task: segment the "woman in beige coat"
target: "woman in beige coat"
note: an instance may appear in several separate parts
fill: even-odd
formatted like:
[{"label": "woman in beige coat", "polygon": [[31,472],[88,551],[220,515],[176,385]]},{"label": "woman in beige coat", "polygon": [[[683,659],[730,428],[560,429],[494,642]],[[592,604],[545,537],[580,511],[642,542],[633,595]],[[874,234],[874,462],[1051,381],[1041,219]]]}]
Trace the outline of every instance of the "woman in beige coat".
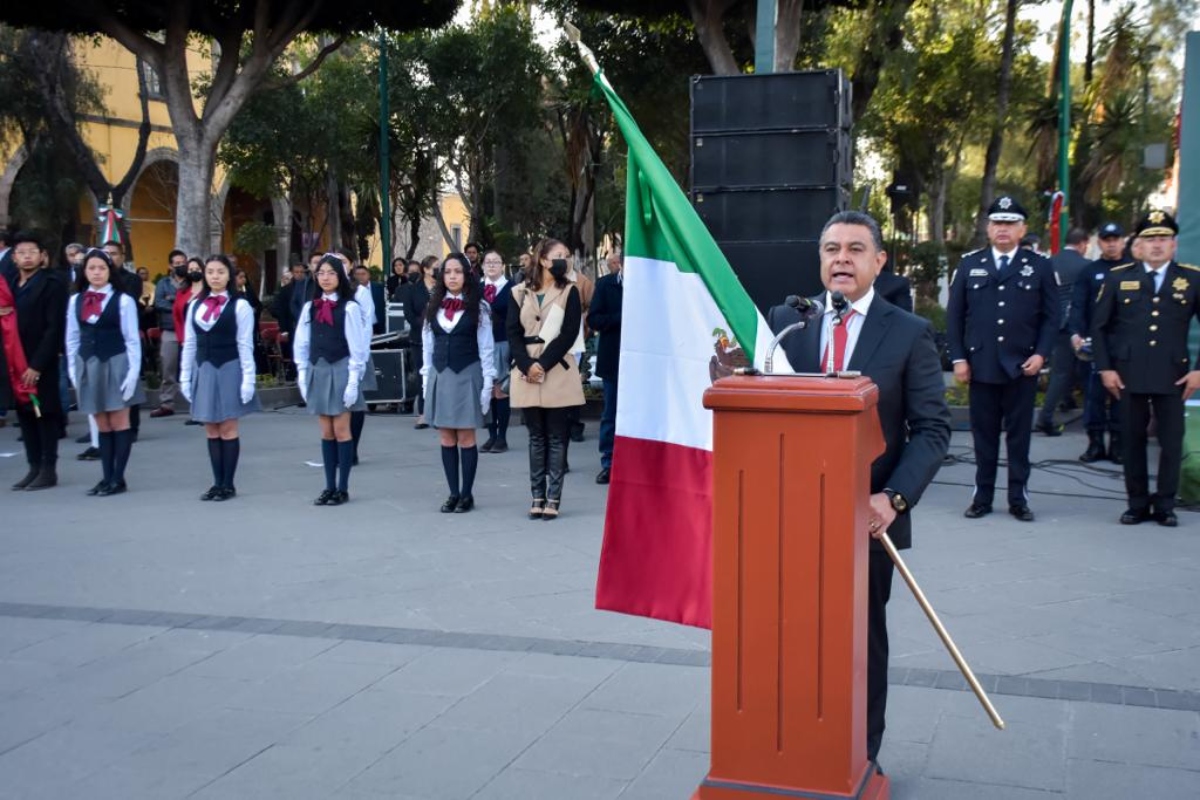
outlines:
[{"label": "woman in beige coat", "polygon": [[534,262],[523,284],[514,288],[508,310],[507,331],[514,367],[511,374],[510,393],[513,408],[522,408],[529,437],[530,471],[532,506],[529,512],[530,519],[554,520],[558,516],[565,470],[569,409],[584,404],[580,375],[572,350],[581,330],[582,306],[578,289],[567,277],[569,250],[559,241],[547,238],[534,249]]}]

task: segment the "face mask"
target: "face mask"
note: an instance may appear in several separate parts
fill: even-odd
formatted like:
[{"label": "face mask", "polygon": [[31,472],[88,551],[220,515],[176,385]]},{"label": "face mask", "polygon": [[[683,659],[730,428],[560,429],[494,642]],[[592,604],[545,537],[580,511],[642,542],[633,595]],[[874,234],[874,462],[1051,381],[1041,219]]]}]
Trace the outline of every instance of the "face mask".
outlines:
[{"label": "face mask", "polygon": [[188,277],[188,268],[185,264],[180,266],[176,266],[173,271],[175,276],[182,279]]},{"label": "face mask", "polygon": [[420,273],[409,273],[405,278],[411,283],[416,283],[422,280],[422,277]]},{"label": "face mask", "polygon": [[553,259],[551,262],[550,274],[556,279],[561,279],[566,276],[568,269],[568,263],[566,259]]},{"label": "face mask", "polygon": [[187,277],[190,282],[195,283],[202,282],[204,275],[201,271],[192,271],[187,273]]}]

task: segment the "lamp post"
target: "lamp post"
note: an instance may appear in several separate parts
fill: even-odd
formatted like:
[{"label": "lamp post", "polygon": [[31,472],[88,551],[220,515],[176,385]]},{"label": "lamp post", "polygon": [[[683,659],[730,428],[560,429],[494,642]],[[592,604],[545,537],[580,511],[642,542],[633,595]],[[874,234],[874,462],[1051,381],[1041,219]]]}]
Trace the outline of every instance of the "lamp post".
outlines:
[{"label": "lamp post", "polygon": [[391,274],[390,262],[392,258],[391,239],[391,228],[389,164],[390,160],[389,147],[389,120],[390,116],[388,92],[388,56],[386,36],[382,30],[379,35],[379,86],[380,108],[380,188],[381,213],[380,226],[382,248],[382,271],[385,277]]},{"label": "lamp post", "polygon": [[775,31],[777,19],[777,0],[757,0],[755,39],[755,74],[769,74],[774,72],[776,43]]},{"label": "lamp post", "polygon": [[1061,26],[1061,40],[1059,70],[1060,88],[1060,104],[1058,124],[1059,139],[1058,162],[1058,182],[1063,199],[1059,219],[1059,240],[1058,245],[1060,249],[1065,246],[1068,231],[1070,191],[1070,178],[1069,149],[1071,94],[1070,75],[1070,23],[1073,0],[1065,0],[1063,10]]}]

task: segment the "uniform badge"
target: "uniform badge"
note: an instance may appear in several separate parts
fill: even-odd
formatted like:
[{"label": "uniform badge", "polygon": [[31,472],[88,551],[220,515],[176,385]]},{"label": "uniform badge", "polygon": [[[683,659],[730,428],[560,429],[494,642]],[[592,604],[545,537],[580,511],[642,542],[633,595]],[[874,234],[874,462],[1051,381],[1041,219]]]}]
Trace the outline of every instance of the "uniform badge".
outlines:
[{"label": "uniform badge", "polygon": [[1148,216],[1148,220],[1154,224],[1161,224],[1165,220],[1165,216],[1163,212],[1158,210],[1151,212]]},{"label": "uniform badge", "polygon": [[1104,273],[1096,273],[1094,277],[1095,280],[1099,282],[1099,281],[1103,281],[1104,277]]},{"label": "uniform badge", "polygon": [[1001,198],[998,202],[999,207],[1004,210],[1008,210],[1012,205],[1012,199],[1006,196]]},{"label": "uniform badge", "polygon": [[1120,289],[1123,291],[1127,291],[1131,290],[1135,291],[1141,289],[1141,282],[1136,280],[1130,281],[1120,281]]},{"label": "uniform badge", "polygon": [[969,277],[986,277],[990,274],[987,269],[977,268],[972,268],[969,273]]},{"label": "uniform badge", "polygon": [[1020,275],[1026,277],[1031,277],[1034,273],[1034,268],[1030,265],[1025,265],[1020,271]]},{"label": "uniform badge", "polygon": [[1190,284],[1186,278],[1178,277],[1172,282],[1172,287],[1175,292],[1183,292],[1187,290]]}]

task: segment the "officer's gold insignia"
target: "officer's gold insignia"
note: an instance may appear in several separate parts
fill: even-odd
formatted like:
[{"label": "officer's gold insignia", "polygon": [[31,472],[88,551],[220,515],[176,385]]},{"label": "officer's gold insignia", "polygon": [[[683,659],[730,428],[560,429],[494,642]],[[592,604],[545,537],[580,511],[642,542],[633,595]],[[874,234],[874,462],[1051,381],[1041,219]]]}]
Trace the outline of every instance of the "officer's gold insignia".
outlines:
[{"label": "officer's gold insignia", "polygon": [[1120,290],[1127,291],[1131,290],[1135,291],[1141,289],[1141,282],[1136,280],[1131,281],[1120,281]]},{"label": "officer's gold insignia", "polygon": [[1151,223],[1156,224],[1160,224],[1164,221],[1165,217],[1164,213],[1157,210],[1152,212],[1148,215],[1148,219]]},{"label": "officer's gold insignia", "polygon": [[1186,278],[1178,277],[1172,282],[1172,287],[1175,292],[1185,292],[1189,287],[1189,282]]}]

